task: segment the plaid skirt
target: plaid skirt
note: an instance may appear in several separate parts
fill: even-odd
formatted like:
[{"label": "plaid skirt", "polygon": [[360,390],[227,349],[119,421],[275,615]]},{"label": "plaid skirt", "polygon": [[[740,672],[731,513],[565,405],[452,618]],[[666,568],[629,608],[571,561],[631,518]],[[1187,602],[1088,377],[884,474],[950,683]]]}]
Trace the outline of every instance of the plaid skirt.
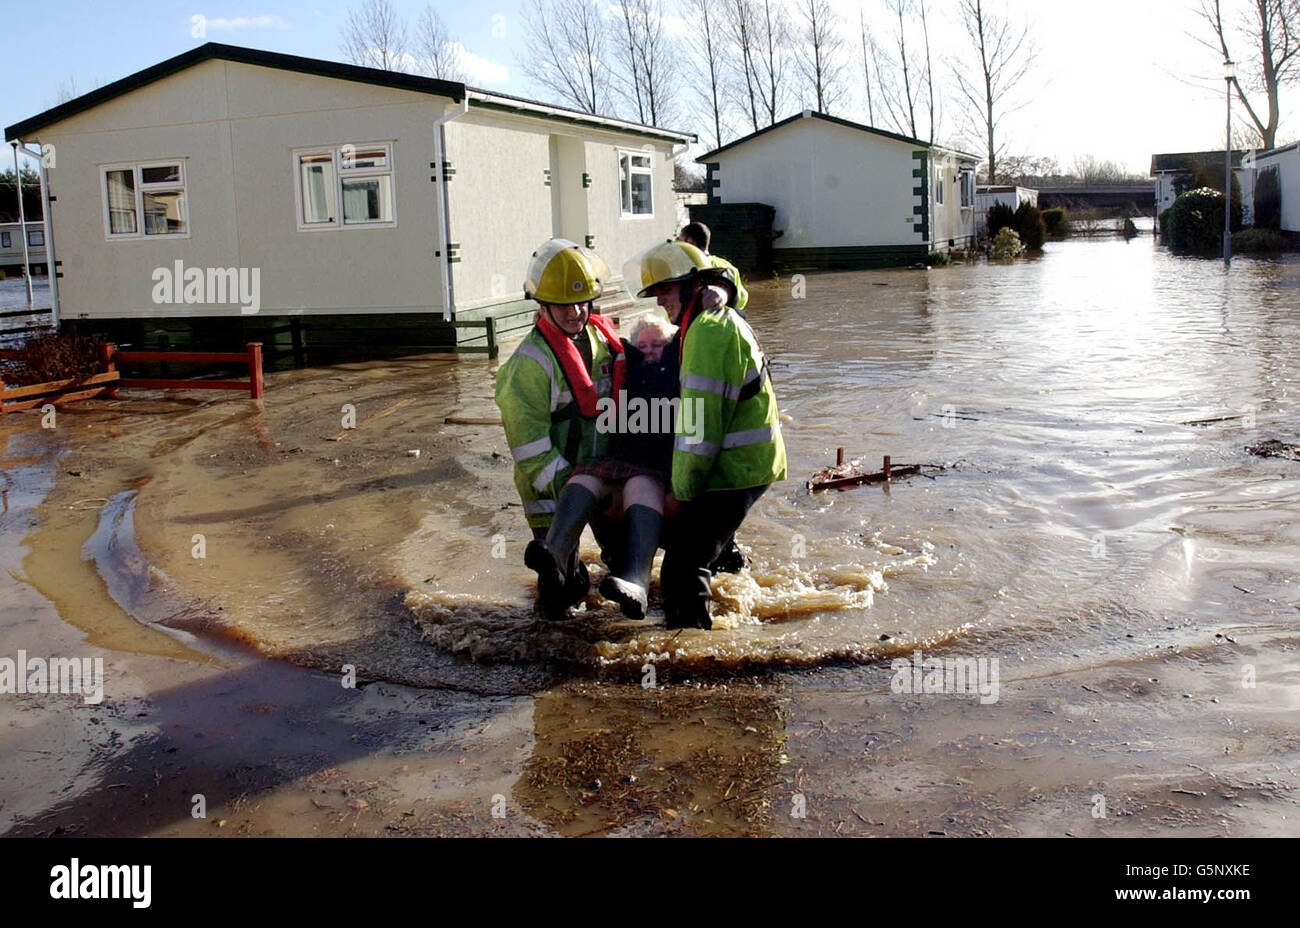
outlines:
[{"label": "plaid skirt", "polygon": [[646,476],[655,478],[665,484],[671,483],[671,475],[668,470],[651,467],[640,463],[610,458],[603,459],[591,459],[577,463],[574,467],[572,473],[589,475],[603,480],[620,483],[636,476]]}]

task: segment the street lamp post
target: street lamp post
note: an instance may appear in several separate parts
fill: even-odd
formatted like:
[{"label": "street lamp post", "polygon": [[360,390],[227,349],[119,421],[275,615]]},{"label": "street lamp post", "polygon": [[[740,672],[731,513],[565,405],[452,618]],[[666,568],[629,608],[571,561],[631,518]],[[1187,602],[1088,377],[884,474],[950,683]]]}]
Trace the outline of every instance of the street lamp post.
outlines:
[{"label": "street lamp post", "polygon": [[1226,87],[1226,109],[1225,166],[1224,209],[1224,227],[1223,250],[1225,266],[1230,265],[1231,257],[1231,182],[1232,178],[1231,161],[1232,146],[1231,139],[1231,94],[1233,82],[1236,76],[1235,64],[1228,58],[1224,63],[1224,75]]}]

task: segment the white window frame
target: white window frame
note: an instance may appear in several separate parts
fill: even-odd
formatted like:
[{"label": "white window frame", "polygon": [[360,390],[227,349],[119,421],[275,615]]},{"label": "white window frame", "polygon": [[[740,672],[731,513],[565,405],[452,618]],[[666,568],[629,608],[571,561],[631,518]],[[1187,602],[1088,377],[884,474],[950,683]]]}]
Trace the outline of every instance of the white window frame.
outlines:
[{"label": "white window frame", "polygon": [[[27,243],[29,248],[43,248],[45,245],[43,229],[31,229],[26,231],[27,237]],[[38,242],[31,241],[34,235],[39,236],[41,240]]]},{"label": "white window frame", "polygon": [[[394,154],[394,140],[368,142],[351,143],[295,149],[291,151],[297,229],[301,232],[310,232],[384,228],[397,228],[397,187]],[[306,223],[304,219],[302,174],[300,160],[304,156],[327,154],[332,156],[334,184],[334,215],[329,222]],[[344,223],[343,183],[345,179],[355,179],[388,175],[390,200],[389,205],[391,216],[389,220]],[[369,167],[343,168],[341,151],[345,145],[351,145],[355,150],[384,149],[386,166],[381,168]]]},{"label": "white window frame", "polygon": [[[630,220],[646,220],[655,218],[654,167],[654,152],[634,149],[617,149],[616,176],[619,180],[620,218]],[[632,205],[631,177],[634,173],[650,177],[650,211],[645,213],[628,212],[623,209],[622,159],[628,157],[628,185],[627,192],[628,207]],[[649,160],[649,168],[633,167],[631,157],[643,157]]]},{"label": "white window frame", "polygon": [[7,249],[12,247],[12,243],[11,232],[5,231],[0,234],[0,248],[4,248]]},{"label": "white window frame", "polygon": [[[103,206],[104,233],[106,241],[137,240],[161,240],[190,239],[192,231],[192,218],[189,207],[186,157],[159,160],[105,164],[99,165],[100,193]],[[152,191],[170,191],[179,190],[181,194],[180,208],[185,224],[185,231],[176,233],[146,234],[144,218],[144,193]],[[132,171],[134,183],[136,231],[129,233],[115,233],[111,232],[110,210],[107,186],[107,174],[119,171]],[[175,166],[178,170],[179,181],[144,184],[142,180],[142,171],[147,168]]]},{"label": "white window frame", "polygon": [[935,170],[933,187],[935,204],[940,206],[945,205],[944,178],[944,170],[942,166],[936,166]]},{"label": "white window frame", "polygon": [[958,177],[960,186],[960,199],[962,209],[973,210],[975,206],[975,171],[970,168],[964,168],[959,171]]}]

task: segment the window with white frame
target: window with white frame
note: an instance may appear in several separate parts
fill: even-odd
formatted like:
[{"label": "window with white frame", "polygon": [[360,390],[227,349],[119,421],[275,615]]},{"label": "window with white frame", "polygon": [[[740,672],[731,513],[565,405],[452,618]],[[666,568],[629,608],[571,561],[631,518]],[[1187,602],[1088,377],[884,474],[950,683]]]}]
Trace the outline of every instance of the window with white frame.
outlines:
[{"label": "window with white frame", "polygon": [[101,166],[102,189],[104,196],[106,233],[111,238],[137,238],[143,236],[187,235],[189,231],[186,202],[184,163],[180,161]]},{"label": "window with white frame", "polygon": [[934,178],[934,200],[937,205],[944,205],[944,172],[941,167],[935,169]]},{"label": "window with white frame", "polygon": [[964,208],[971,208],[974,204],[974,196],[975,178],[974,171],[969,169],[965,169],[960,172],[959,178],[960,180],[960,192],[961,196],[960,205]]},{"label": "window with white frame", "polygon": [[652,157],[649,153],[621,151],[618,153],[621,203],[621,211],[624,216],[653,216],[653,178]]},{"label": "window with white frame", "polygon": [[43,247],[45,243],[43,230],[28,230],[27,234],[29,246],[36,247]]},{"label": "window with white frame", "polygon": [[294,151],[300,229],[317,229],[392,225],[395,221],[391,143],[358,145],[349,144],[328,148]]},{"label": "window with white frame", "polygon": [[12,247],[11,232],[6,231],[0,234],[0,247],[7,249]]}]

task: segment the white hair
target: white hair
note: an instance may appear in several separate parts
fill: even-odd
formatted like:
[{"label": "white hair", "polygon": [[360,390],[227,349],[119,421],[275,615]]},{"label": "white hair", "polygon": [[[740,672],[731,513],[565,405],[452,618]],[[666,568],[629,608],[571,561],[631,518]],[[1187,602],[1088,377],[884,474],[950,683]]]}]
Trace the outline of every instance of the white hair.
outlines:
[{"label": "white hair", "polygon": [[641,318],[634,326],[628,339],[635,344],[640,333],[648,329],[656,332],[667,342],[677,333],[677,327],[667,320],[654,315],[648,315]]}]

